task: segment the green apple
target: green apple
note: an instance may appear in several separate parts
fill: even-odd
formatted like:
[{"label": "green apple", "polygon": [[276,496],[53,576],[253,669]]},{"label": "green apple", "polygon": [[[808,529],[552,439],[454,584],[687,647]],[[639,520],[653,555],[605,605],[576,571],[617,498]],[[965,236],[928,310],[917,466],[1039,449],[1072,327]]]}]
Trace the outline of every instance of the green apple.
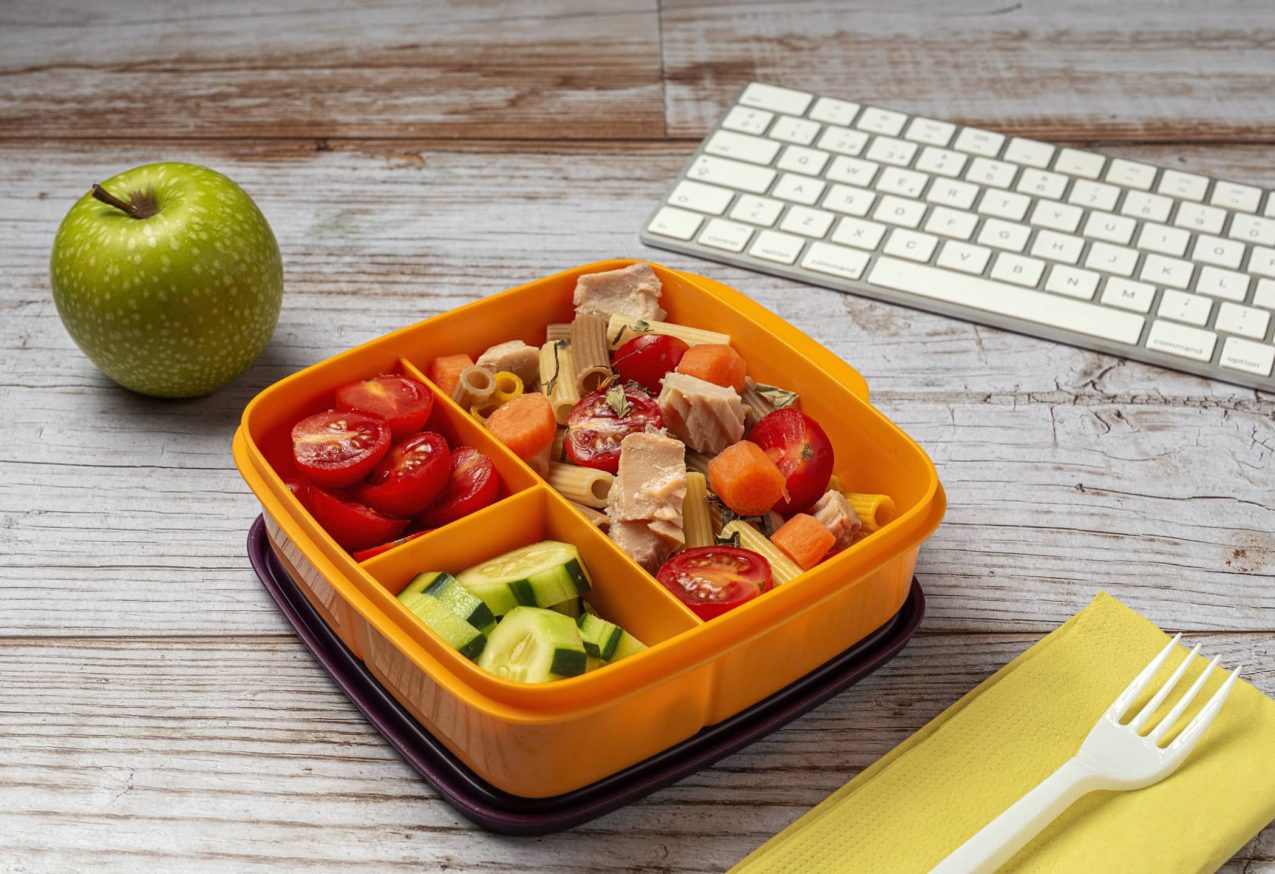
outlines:
[{"label": "green apple", "polygon": [[51,284],[56,307],[71,337],[96,366],[120,385],[143,394],[165,397],[191,397],[207,394],[231,382],[258,358],[272,335],[281,306],[283,277],[279,248],[270,227],[252,199],[230,179],[210,169],[186,163],[157,163],[134,168],[96,185],[71,208],[57,232],[51,255]]}]

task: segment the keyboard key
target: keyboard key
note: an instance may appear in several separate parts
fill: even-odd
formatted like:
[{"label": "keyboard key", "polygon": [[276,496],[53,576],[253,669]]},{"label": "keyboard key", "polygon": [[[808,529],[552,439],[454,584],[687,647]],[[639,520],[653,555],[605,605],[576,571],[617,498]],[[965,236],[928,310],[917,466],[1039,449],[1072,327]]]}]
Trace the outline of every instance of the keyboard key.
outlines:
[{"label": "keyboard key", "polygon": [[965,175],[966,180],[980,184],[1000,188],[1010,188],[1019,169],[1016,165],[1000,161],[983,158],[977,158],[972,161],[968,170]]},{"label": "keyboard key", "polygon": [[916,162],[916,169],[933,174],[950,177],[955,177],[959,176],[968,158],[961,153],[946,149],[930,146],[923,149]]},{"label": "keyboard key", "polygon": [[1176,226],[1197,232],[1216,234],[1221,233],[1226,216],[1225,211],[1214,207],[1193,203],[1181,203],[1173,222]]},{"label": "keyboard key", "polygon": [[918,148],[916,144],[888,137],[877,136],[869,146],[866,155],[869,159],[898,166],[906,166],[910,163]]},{"label": "keyboard key", "polygon": [[821,97],[815,103],[808,114],[810,118],[823,123],[845,127],[849,125],[861,107],[857,103]]},{"label": "keyboard key", "polygon": [[705,145],[705,152],[710,154],[758,164],[767,165],[772,161],[780,148],[779,144],[767,139],[728,131],[718,130],[709,139]]},{"label": "keyboard key", "polygon": [[1236,214],[1233,218],[1228,234],[1231,238],[1250,243],[1258,243],[1268,246],[1275,246],[1275,219],[1269,219],[1243,214]]},{"label": "keyboard key", "polygon": [[1068,202],[1086,208],[1108,212],[1114,209],[1120,194],[1120,189],[1108,184],[1081,179],[1074,182],[1070,193],[1067,198]]},{"label": "keyboard key", "polygon": [[1054,146],[1046,143],[1017,137],[1010,140],[1003,156],[1005,160],[1038,168],[1048,167],[1055,150]]},{"label": "keyboard key", "polygon": [[1077,236],[1063,234],[1048,230],[1039,231],[1030,251],[1033,256],[1040,257],[1073,265],[1079,262],[1085,241]]},{"label": "keyboard key", "polygon": [[1074,233],[1079,226],[1080,221],[1084,214],[1082,209],[1072,205],[1046,200],[1038,200],[1033,210],[1029,222],[1034,225],[1068,233]]},{"label": "keyboard key", "polygon": [[785,173],[780,179],[771,193],[775,197],[805,205],[812,205],[817,202],[825,187],[825,183],[819,180],[795,174]]},{"label": "keyboard key", "polygon": [[1205,266],[1200,269],[1200,273],[1196,283],[1196,291],[1202,293],[1232,301],[1243,302],[1246,298],[1250,279],[1247,274],[1224,270],[1211,266]]},{"label": "keyboard key", "polygon": [[1141,279],[1155,284],[1182,289],[1188,289],[1194,269],[1194,265],[1187,261],[1171,258],[1157,254],[1151,254],[1146,256],[1140,276]]},{"label": "keyboard key", "polygon": [[1217,330],[1258,340],[1265,338],[1271,315],[1269,311],[1242,306],[1231,302],[1224,302],[1220,304],[1214,328]]},{"label": "keyboard key", "polygon": [[1085,266],[1092,269],[1127,277],[1132,276],[1140,254],[1135,250],[1102,242],[1093,242],[1090,247],[1089,253],[1085,261]]},{"label": "keyboard key", "polygon": [[877,248],[887,229],[884,225],[869,221],[853,218],[843,218],[839,223],[832,236],[834,242],[871,251]]},{"label": "keyboard key", "polygon": [[1092,238],[1120,244],[1128,244],[1132,238],[1136,227],[1136,221],[1130,218],[1102,212],[1092,212],[1087,220],[1082,235]]},{"label": "keyboard key", "polygon": [[785,142],[801,145],[809,145],[819,133],[821,127],[817,122],[788,116],[780,116],[771,128],[769,134],[771,138]]},{"label": "keyboard key", "polygon": [[964,182],[953,180],[936,180],[926,195],[925,199],[933,203],[940,204],[960,209],[969,209],[973,204],[978,194],[979,190],[977,186]]},{"label": "keyboard key", "polygon": [[791,115],[802,115],[813,98],[809,93],[754,82],[749,84],[736,102],[747,107],[758,108]]},{"label": "keyboard key", "polygon": [[870,259],[867,253],[837,246],[823,242],[812,242],[800,266],[806,269],[853,280],[860,279]]},{"label": "keyboard key", "polygon": [[1275,311],[1275,281],[1267,279],[1259,279],[1257,285],[1252,303],[1256,306],[1260,306]]},{"label": "keyboard key", "polygon": [[1248,271],[1253,274],[1262,276],[1275,277],[1275,249],[1254,246],[1249,259]]},{"label": "keyboard key", "polygon": [[1140,248],[1175,257],[1180,257],[1185,254],[1191,234],[1185,230],[1164,225],[1151,223],[1145,223],[1142,228],[1136,245]]},{"label": "keyboard key", "polygon": [[1114,159],[1110,162],[1105,178],[1107,182],[1126,187],[1140,189],[1146,191],[1151,189],[1157,170],[1154,166],[1122,159]]},{"label": "keyboard key", "polygon": [[1031,202],[1029,197],[1009,191],[986,190],[977,209],[981,213],[1011,220],[1016,222],[1021,221],[1026,214]]},{"label": "keyboard key", "polygon": [[782,210],[783,205],[780,201],[751,195],[741,195],[729,214],[732,219],[748,222],[769,227],[773,225]]},{"label": "keyboard key", "polygon": [[1190,174],[1175,170],[1163,170],[1157,189],[1159,193],[1167,196],[1194,201],[1203,201],[1208,188],[1209,181],[1207,177],[1195,174]]},{"label": "keyboard key", "polygon": [[753,233],[753,229],[745,225],[719,218],[714,218],[709,221],[697,240],[701,244],[733,252],[741,252]]},{"label": "keyboard key", "polygon": [[1262,195],[1261,189],[1252,186],[1222,181],[1217,181],[1215,185],[1209,202],[1213,205],[1227,209],[1249,212],[1256,212]]},{"label": "keyboard key", "polygon": [[977,215],[944,207],[939,206],[933,208],[925,226],[926,231],[962,240],[968,240],[973,235],[979,219]]},{"label": "keyboard key", "polygon": [[1202,235],[1197,237],[1192,254],[1193,259],[1200,262],[1230,268],[1238,268],[1242,260],[1245,248],[1243,243],[1214,236]]},{"label": "keyboard key", "polygon": [[1001,253],[997,257],[990,274],[992,279],[1011,283],[1029,288],[1033,288],[1037,286],[1045,268],[1045,262],[1033,258],[1007,253]]},{"label": "keyboard key", "polygon": [[992,254],[992,250],[976,245],[959,242],[948,242],[943,245],[936,263],[942,267],[976,275],[983,273]]},{"label": "keyboard key", "polygon": [[998,155],[1005,138],[1003,134],[979,129],[966,127],[961,130],[953,146],[955,149],[975,155],[994,158]]},{"label": "keyboard key", "polygon": [[1160,195],[1137,191],[1131,191],[1126,194],[1124,202],[1119,210],[1122,214],[1144,220],[1155,222],[1164,222],[1168,220],[1173,204],[1171,199]]},{"label": "keyboard key", "polygon": [[721,123],[721,127],[746,134],[763,135],[774,117],[773,113],[764,110],[735,106],[729,112]]},{"label": "keyboard key", "polygon": [[768,189],[776,174],[774,170],[728,159],[701,155],[696,159],[687,175],[694,180],[760,194]]},{"label": "keyboard key", "polygon": [[1016,252],[1021,252],[1025,247],[1030,234],[1030,229],[1020,224],[1002,221],[997,219],[986,219],[978,238],[978,243]]},{"label": "keyboard key", "polygon": [[1016,187],[1017,191],[1039,197],[1055,200],[1061,199],[1067,187],[1068,178],[1060,174],[1037,169],[1031,168],[1024,170]]},{"label": "keyboard key", "polygon": [[648,226],[648,230],[652,233],[681,240],[690,240],[698,229],[703,220],[703,216],[672,207],[665,206],[659,210]]},{"label": "keyboard key", "polygon": [[747,253],[755,257],[784,264],[792,264],[800,254],[804,241],[798,237],[770,230],[763,230],[758,232],[757,237]]},{"label": "keyboard key", "polygon": [[734,196],[733,191],[690,181],[682,181],[675,188],[667,200],[670,205],[715,215],[722,214]]},{"label": "keyboard key", "polygon": [[919,226],[926,209],[925,205],[919,201],[903,199],[892,195],[886,195],[881,198],[873,215],[874,219],[909,228],[915,228]]},{"label": "keyboard key", "polygon": [[1155,286],[1122,278],[1114,277],[1106,282],[1101,299],[1102,303],[1111,306],[1115,306],[1135,312],[1145,313],[1149,311],[1155,295]]},{"label": "keyboard key", "polygon": [[887,254],[915,261],[924,262],[928,261],[938,243],[938,238],[931,235],[915,231],[902,229],[895,229],[890,234],[883,251]]},{"label": "keyboard key", "polygon": [[1162,294],[1158,313],[1159,317],[1180,321],[1200,326],[1206,325],[1212,310],[1212,300],[1203,296],[1169,289],[1165,289]]},{"label": "keyboard key", "polygon": [[832,213],[800,206],[792,206],[788,211],[780,225],[781,230],[816,238],[821,238],[825,236],[835,218]]},{"label": "keyboard key", "polygon": [[825,175],[827,179],[861,187],[869,187],[880,166],[873,162],[853,157],[839,156],[834,158]]},{"label": "keyboard key", "polygon": [[891,137],[899,134],[907,120],[907,116],[901,113],[869,106],[862,111],[855,126],[866,131]]},{"label": "keyboard key", "polygon": [[1221,366],[1263,377],[1271,375],[1272,367],[1275,362],[1275,347],[1235,337],[1231,337],[1226,340],[1219,362]]},{"label": "keyboard key", "polygon": [[947,146],[956,130],[956,126],[950,123],[922,117],[916,117],[909,125],[904,135],[906,139],[925,144],[942,147]]},{"label": "keyboard key", "polygon": [[827,126],[817,144],[820,149],[844,155],[855,156],[860,154],[869,141],[869,136],[863,132],[840,127]]},{"label": "keyboard key", "polygon": [[1060,296],[1018,287],[978,277],[961,275],[938,268],[880,255],[870,272],[869,281],[878,285],[929,298],[1131,345],[1138,343],[1145,320],[1142,316]]},{"label": "keyboard key", "polygon": [[790,145],[784,151],[776,165],[778,169],[811,175],[818,175],[822,170],[829,156],[826,152],[800,146]]},{"label": "keyboard key", "polygon": [[1090,152],[1086,152],[1070,148],[1062,148],[1055,161],[1053,169],[1057,172],[1073,176],[1078,176],[1095,180],[1100,178],[1106,160],[1104,156]]},{"label": "keyboard key", "polygon": [[1049,291],[1074,297],[1084,300],[1090,300],[1094,296],[1100,278],[1099,274],[1091,271],[1064,265],[1057,265],[1052,268],[1044,287]]},{"label": "keyboard key", "polygon": [[1275,193],[1269,193],[1267,197],[1267,201],[1264,213],[1266,217],[1275,218]]},{"label": "keyboard key", "polygon": [[1152,324],[1146,344],[1149,349],[1167,354],[1199,361],[1210,361],[1216,342],[1216,335],[1206,330],[1157,319]]},{"label": "keyboard key", "polygon": [[875,186],[877,190],[883,193],[897,194],[908,197],[919,198],[930,178],[926,174],[897,167],[887,167],[882,172]]},{"label": "keyboard key", "polygon": [[821,205],[825,209],[829,209],[849,215],[860,216],[866,216],[877,196],[874,192],[865,189],[837,184],[832,186]]}]

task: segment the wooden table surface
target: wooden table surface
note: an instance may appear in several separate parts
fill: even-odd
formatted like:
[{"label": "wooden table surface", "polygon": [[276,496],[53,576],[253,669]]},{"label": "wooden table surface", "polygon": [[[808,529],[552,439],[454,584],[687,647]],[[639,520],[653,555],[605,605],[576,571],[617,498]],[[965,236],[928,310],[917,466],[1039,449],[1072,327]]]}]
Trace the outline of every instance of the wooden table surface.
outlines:
[{"label": "wooden table surface", "polygon": [[[1105,589],[1165,628],[1185,631],[1275,693],[1275,397],[957,321],[645,249],[636,238],[640,223],[730,95],[753,77],[1275,188],[1275,7],[1267,0],[1220,3],[1150,0],[987,0],[956,4],[916,0],[851,7],[829,0],[739,3],[621,0],[400,4],[346,11],[320,0],[8,3],[0,3],[0,462],[0,849],[8,871],[325,869],[368,862],[375,871],[723,871]],[[886,669],[765,740],[637,804],[567,833],[533,840],[491,836],[458,817],[365,723],[290,632],[248,567],[243,541],[258,508],[230,461],[230,438],[245,402],[293,370],[400,326],[562,267],[610,256],[636,256],[703,271],[744,290],[861,369],[879,407],[932,453],[951,505],[918,563],[931,610],[916,640]],[[274,340],[258,363],[232,386],[206,399],[166,403],[128,394],[101,376],[68,339],[50,298],[47,258],[57,222],[91,182],[153,160],[189,160],[223,170],[253,194],[284,251],[287,296]],[[1225,870],[1275,872],[1275,829],[1267,828]]]}]

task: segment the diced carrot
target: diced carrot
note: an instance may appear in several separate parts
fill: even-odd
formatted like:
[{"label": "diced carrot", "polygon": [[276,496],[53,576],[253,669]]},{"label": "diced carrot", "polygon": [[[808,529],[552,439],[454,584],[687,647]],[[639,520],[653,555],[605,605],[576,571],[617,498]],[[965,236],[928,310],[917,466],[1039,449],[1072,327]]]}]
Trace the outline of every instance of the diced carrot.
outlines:
[{"label": "diced carrot", "polygon": [[551,404],[544,394],[537,392],[522,395],[501,406],[487,418],[486,425],[493,435],[524,460],[530,459],[551,445],[556,435],[557,427]]},{"label": "diced carrot", "polygon": [[689,347],[675,368],[677,372],[693,376],[717,385],[731,387],[741,394],[745,386],[746,364],[741,355],[729,345],[713,344],[700,344]]},{"label": "diced carrot", "polygon": [[435,357],[430,365],[426,376],[445,393],[450,396],[458,383],[460,374],[467,368],[474,365],[474,361],[468,355],[462,354]]},{"label": "diced carrot", "polygon": [[793,516],[771,535],[771,542],[804,569],[808,570],[820,563],[834,544],[836,537],[821,523],[810,514],[800,513]]},{"label": "diced carrot", "polygon": [[757,515],[769,511],[784,495],[786,479],[773,460],[756,444],[746,441],[741,441],[727,448],[709,461],[708,474],[714,492],[733,511],[742,515]]}]

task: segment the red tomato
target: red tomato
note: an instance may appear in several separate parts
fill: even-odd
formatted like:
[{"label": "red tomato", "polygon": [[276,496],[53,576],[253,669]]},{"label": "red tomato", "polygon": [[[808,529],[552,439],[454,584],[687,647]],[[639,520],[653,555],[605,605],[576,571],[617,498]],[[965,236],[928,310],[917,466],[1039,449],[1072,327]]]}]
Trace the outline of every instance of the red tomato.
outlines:
[{"label": "red tomato", "polygon": [[686,549],[672,556],[659,570],[657,579],[703,620],[710,620],[754,598],[771,588],[772,578],[769,562],[761,555],[751,550],[729,546],[717,545]]},{"label": "red tomato", "polygon": [[357,499],[380,512],[394,516],[410,516],[422,511],[432,503],[447,482],[450,468],[450,452],[445,439],[439,433],[426,431],[412,435],[394,447],[356,493]]},{"label": "red tomato", "polygon": [[386,516],[359,503],[349,501],[318,488],[311,487],[309,510],[318,522],[339,545],[348,550],[357,550],[383,543],[397,537],[408,524],[408,519]]},{"label": "red tomato", "polygon": [[781,499],[772,509],[786,516],[804,511],[825,493],[833,471],[834,457],[832,446],[827,436],[818,423],[797,409],[789,407],[770,412],[754,426],[747,439],[761,447],[785,476],[788,500]]},{"label": "red tomato", "polygon": [[672,336],[656,334],[643,334],[630,340],[617,349],[611,365],[624,381],[634,381],[653,394],[658,394],[661,389],[660,382],[667,373],[674,370],[689,347],[685,342]]},{"label": "red tomato", "polygon": [[657,428],[662,427],[662,418],[659,406],[644,390],[626,385],[623,389],[628,409],[623,417],[607,402],[607,388],[599,389],[587,395],[573,406],[568,419],[565,449],[568,460],[574,464],[616,473],[618,469],[621,442],[627,434],[644,431],[648,425]]},{"label": "red tomato", "polygon": [[294,476],[284,477],[284,482],[287,487],[303,506],[308,507],[310,484],[304,480]]},{"label": "red tomato", "polygon": [[353,558],[358,562],[362,562],[391,549],[415,539],[429,532],[425,531],[420,531],[377,546],[362,550],[353,553]]},{"label": "red tomato", "polygon": [[371,379],[348,384],[338,389],[335,394],[336,407],[341,410],[357,410],[385,420],[389,426],[394,440],[398,440],[423,428],[430,417],[434,402],[433,395],[427,387],[418,381],[399,375],[382,375]]},{"label": "red tomato", "polygon": [[291,433],[294,459],[300,472],[316,485],[324,487],[340,487],[354,484],[367,475],[387,453],[390,442],[390,430],[383,421],[360,412],[330,410],[304,418],[294,426]]},{"label": "red tomato", "polygon": [[436,528],[474,512],[494,502],[499,494],[500,482],[490,458],[471,447],[463,446],[452,452],[450,476],[444,488],[432,507],[426,510],[417,520],[426,527]]}]

